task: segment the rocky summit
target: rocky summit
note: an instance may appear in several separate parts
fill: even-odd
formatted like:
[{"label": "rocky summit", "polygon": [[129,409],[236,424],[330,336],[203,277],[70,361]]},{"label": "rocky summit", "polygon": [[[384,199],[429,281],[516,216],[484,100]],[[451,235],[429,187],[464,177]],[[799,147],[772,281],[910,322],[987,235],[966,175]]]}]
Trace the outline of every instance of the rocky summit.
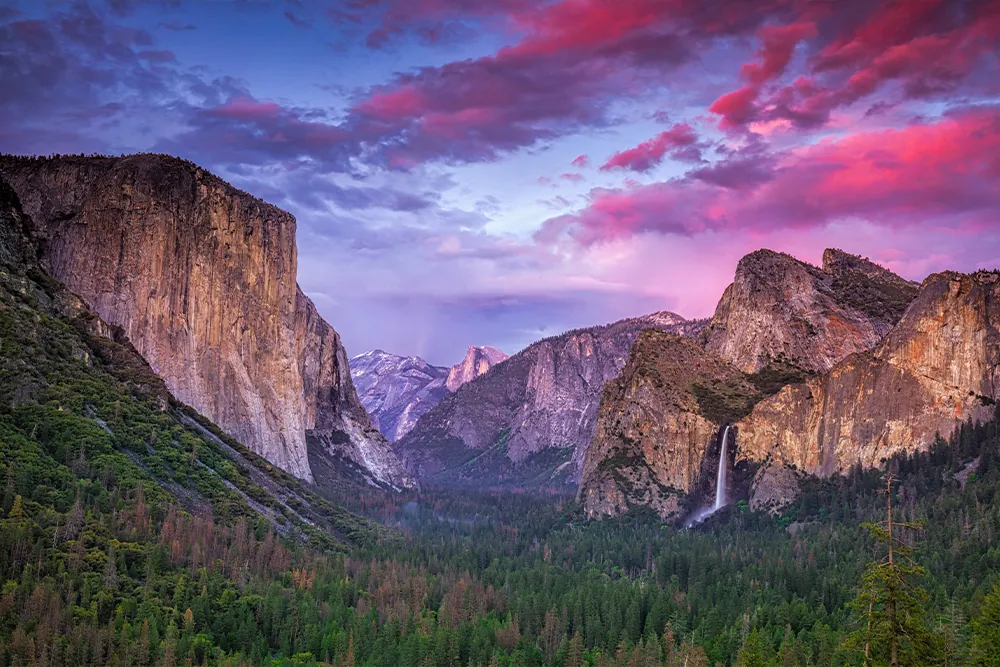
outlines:
[{"label": "rocky summit", "polygon": [[785,367],[810,373],[825,372],[846,355],[872,348],[899,320],[917,292],[916,285],[865,259],[832,248],[824,251],[822,267],[815,267],[786,254],[764,249],[748,254],[739,261],[733,283],[726,288],[704,337],[706,349],[745,372],[754,373],[768,367]]},{"label": "rocky summit", "polygon": [[504,352],[493,347],[487,346],[469,346],[466,355],[463,360],[449,369],[446,380],[447,389],[453,392],[463,385],[488,372],[492,367],[508,358]]},{"label": "rocky summit", "polygon": [[314,480],[309,453],[333,459],[346,459],[372,483],[399,487],[413,484],[359,402],[349,374],[347,360],[337,332],[323,319],[296,284],[295,219],[290,214],[236,189],[194,164],[167,156],[139,155],[121,158],[2,158],[0,172],[10,183],[34,224],[42,247],[42,266],[76,293],[105,321],[119,328],[178,399],[192,406],[256,453],[304,480]]},{"label": "rocky summit", "polygon": [[604,384],[621,373],[638,333],[647,327],[697,336],[705,321],[688,321],[674,313],[662,312],[601,326],[575,330],[534,343],[446,397],[419,419],[415,427],[394,446],[409,471],[418,476],[455,484],[476,484],[535,485],[576,483],[587,447],[591,439]]}]

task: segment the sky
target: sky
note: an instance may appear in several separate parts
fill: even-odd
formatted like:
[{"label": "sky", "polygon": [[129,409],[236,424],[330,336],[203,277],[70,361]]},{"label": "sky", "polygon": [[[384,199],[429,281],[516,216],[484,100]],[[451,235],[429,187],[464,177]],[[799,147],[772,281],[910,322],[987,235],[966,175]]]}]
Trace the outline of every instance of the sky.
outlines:
[{"label": "sky", "polygon": [[915,281],[945,269],[965,271],[1000,266],[1000,0],[204,0],[0,1],[0,152],[29,154],[161,152],[185,157],[297,216],[298,282],[342,336],[350,356],[375,348],[447,365],[460,361],[467,345],[493,345],[511,354],[543,336],[660,310],[694,318],[710,316],[741,255],[765,246],[816,264],[828,246],[865,256]]}]

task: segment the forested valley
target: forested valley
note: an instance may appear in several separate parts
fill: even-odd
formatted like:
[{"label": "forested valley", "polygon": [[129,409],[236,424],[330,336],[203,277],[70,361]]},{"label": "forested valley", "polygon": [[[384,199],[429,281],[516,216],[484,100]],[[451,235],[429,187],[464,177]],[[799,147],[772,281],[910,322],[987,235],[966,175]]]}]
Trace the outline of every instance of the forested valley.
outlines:
[{"label": "forested valley", "polygon": [[[885,549],[860,524],[885,518],[884,472],[855,470],[845,476],[806,482],[799,501],[779,516],[750,512],[745,503],[732,505],[691,531],[665,525],[638,510],[618,521],[586,522],[571,498],[554,494],[428,490],[401,495],[353,490],[334,500],[386,526],[319,549],[294,525],[279,535],[268,520],[240,510],[213,518],[190,513],[140,478],[123,484],[125,442],[55,430],[68,416],[58,410],[12,410],[2,417],[4,437],[0,580],[0,665],[9,666],[76,664],[153,665],[714,665],[863,665],[867,611],[855,605],[866,564],[883,559]],[[918,571],[906,577],[918,593],[916,621],[928,642],[902,641],[904,664],[995,664],[1000,654],[1000,548],[998,421],[966,425],[926,453],[896,457],[886,467],[898,480],[893,490],[897,521],[925,521],[925,527],[907,536]],[[871,664],[888,664],[889,634],[871,633]]]}]

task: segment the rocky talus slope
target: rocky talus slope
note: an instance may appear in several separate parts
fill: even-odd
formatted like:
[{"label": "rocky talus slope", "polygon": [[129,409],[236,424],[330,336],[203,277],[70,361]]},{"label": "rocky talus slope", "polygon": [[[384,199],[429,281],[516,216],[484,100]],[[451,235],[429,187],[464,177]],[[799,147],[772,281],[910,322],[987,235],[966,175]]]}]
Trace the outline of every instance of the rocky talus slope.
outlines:
[{"label": "rocky talus slope", "polygon": [[[989,418],[1000,390],[1000,273],[984,272],[969,275],[947,272],[928,276],[903,318],[874,349],[847,357],[822,376],[787,387],[755,407],[752,413],[738,423],[738,457],[767,463],[771,466],[794,466],[797,470],[826,476],[857,464],[870,468],[897,451],[927,449],[938,433],[947,436],[961,420]],[[775,497],[770,500],[780,502],[788,498]]]},{"label": "rocky talus slope", "polygon": [[350,358],[350,364],[352,377],[362,403],[372,417],[373,424],[391,441],[398,440],[411,430],[421,416],[439,402],[449,391],[445,383],[449,374],[449,368],[431,365],[419,357],[405,357],[388,353],[381,350],[375,350]]},{"label": "rocky talus slope", "polygon": [[584,454],[591,439],[603,385],[620,373],[628,357],[630,347],[642,329],[649,328],[698,334],[705,322],[689,322],[672,313],[661,312],[604,326],[575,330],[534,343],[446,397],[418,420],[416,427],[395,445],[408,470],[446,483],[528,485],[575,482],[582,467]]},{"label": "rocky talus slope", "polygon": [[370,482],[401,487],[413,483],[358,401],[339,337],[296,285],[295,220],[290,214],[236,189],[193,164],[168,156],[139,155],[122,158],[2,158],[0,172],[17,192],[42,241],[42,266],[76,293],[105,321],[119,327],[178,399],[194,407],[255,452],[302,479],[313,480],[306,437],[312,437],[318,455],[346,456],[359,465]]},{"label": "rocky talus slope", "polygon": [[897,323],[917,292],[918,286],[862,258],[829,248],[823,253],[823,267],[815,267],[786,254],[763,249],[746,255],[738,264],[734,281],[724,292],[711,323],[704,335],[705,349],[746,372],[753,373],[769,366],[782,365],[809,373],[827,372],[836,362],[853,353],[870,349]]}]

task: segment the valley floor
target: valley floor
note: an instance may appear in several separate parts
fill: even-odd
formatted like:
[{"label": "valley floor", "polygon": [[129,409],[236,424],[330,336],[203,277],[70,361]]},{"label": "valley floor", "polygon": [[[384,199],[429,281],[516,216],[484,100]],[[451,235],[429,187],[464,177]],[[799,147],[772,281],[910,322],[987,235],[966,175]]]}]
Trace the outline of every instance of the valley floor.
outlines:
[{"label": "valley floor", "polygon": [[[291,535],[280,539],[265,521],[215,521],[133,496],[80,493],[75,504],[22,485],[5,438],[4,462],[7,484],[0,508],[0,665],[470,665],[861,665],[861,653],[844,643],[861,619],[851,607],[866,564],[882,555],[860,523],[884,516],[883,482],[879,471],[855,471],[842,478],[808,481],[797,504],[778,517],[750,512],[744,503],[729,506],[696,530],[676,530],[639,511],[615,521],[585,522],[571,498],[518,493],[429,490],[402,495],[351,492],[332,499],[393,529],[380,538],[358,541],[345,552],[308,550]],[[894,495],[900,519],[926,519],[926,529],[914,537],[914,558],[928,573],[914,582],[928,591],[926,626],[939,640],[918,664],[991,664],[986,653],[1000,634],[1000,595],[994,588],[1000,572],[1000,473],[998,423],[964,427],[930,453],[891,461],[899,482]]]}]

